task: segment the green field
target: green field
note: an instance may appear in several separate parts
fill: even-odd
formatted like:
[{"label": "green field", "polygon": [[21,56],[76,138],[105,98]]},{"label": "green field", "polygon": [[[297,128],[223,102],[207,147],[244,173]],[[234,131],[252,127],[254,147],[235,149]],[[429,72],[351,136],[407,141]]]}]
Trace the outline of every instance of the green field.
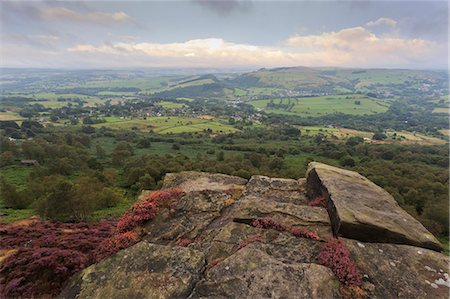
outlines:
[{"label": "green field", "polygon": [[[269,113],[286,114],[306,116],[319,116],[328,114],[339,113],[359,115],[379,113],[387,111],[389,105],[385,102],[362,95],[329,95],[331,96],[313,97],[307,97],[291,99],[257,100],[248,102],[255,107],[264,110]],[[267,106],[271,101],[276,105],[287,105],[290,103],[294,105],[288,109],[282,109],[278,108],[272,109]],[[354,102],[359,101],[359,106]]]},{"label": "green field", "polygon": [[171,102],[167,101],[162,101],[158,103],[162,106],[162,107],[170,109],[176,109],[183,108],[187,105],[180,103]]},{"label": "green field", "polygon": [[18,114],[18,113],[10,111],[5,111],[7,112],[0,112],[0,121],[9,121],[13,120],[14,121],[22,120],[25,119]]},{"label": "green field", "polygon": [[437,108],[436,108],[431,112],[434,113],[442,113],[449,114],[450,112],[449,108],[439,107]]},{"label": "green field", "polygon": [[176,133],[196,132],[200,132],[207,129],[211,129],[214,133],[225,132],[233,132],[238,130],[228,124],[222,124],[219,120],[183,117],[172,117],[162,116],[160,117],[149,117],[146,119],[135,118],[137,119],[121,119],[117,117],[109,117],[105,118],[108,122],[94,125],[94,127],[108,127],[118,129],[130,129],[135,128],[144,132],[152,130],[157,133],[163,134]]}]

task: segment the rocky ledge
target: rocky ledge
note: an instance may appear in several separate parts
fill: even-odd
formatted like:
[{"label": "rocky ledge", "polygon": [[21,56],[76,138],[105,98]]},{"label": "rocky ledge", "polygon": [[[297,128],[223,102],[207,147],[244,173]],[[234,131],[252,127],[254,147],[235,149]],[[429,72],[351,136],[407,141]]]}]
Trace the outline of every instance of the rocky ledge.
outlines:
[{"label": "rocky ledge", "polygon": [[421,224],[400,208],[388,193],[357,173],[318,163],[311,163],[305,179],[294,180],[254,176],[249,180],[225,175],[194,172],[173,173],[166,176],[163,188],[180,188],[185,193],[175,204],[161,208],[155,218],[140,227],[143,237],[142,241],[84,270],[75,276],[60,296],[62,298],[352,298],[449,298],[448,257],[440,253],[441,245]]}]

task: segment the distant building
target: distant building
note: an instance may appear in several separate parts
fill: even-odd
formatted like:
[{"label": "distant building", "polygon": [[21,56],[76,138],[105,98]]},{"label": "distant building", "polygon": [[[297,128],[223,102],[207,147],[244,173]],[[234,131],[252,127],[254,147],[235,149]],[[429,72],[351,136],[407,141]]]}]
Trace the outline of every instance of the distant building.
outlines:
[{"label": "distant building", "polygon": [[38,161],[36,160],[22,160],[20,161],[22,165],[31,166],[39,165]]}]

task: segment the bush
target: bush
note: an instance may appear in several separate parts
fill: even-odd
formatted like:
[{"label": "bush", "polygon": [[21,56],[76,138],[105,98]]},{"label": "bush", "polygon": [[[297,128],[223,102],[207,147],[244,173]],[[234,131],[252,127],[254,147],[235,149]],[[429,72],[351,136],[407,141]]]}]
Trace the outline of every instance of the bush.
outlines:
[{"label": "bush", "polygon": [[317,258],[319,264],[323,265],[331,269],[340,282],[347,286],[361,286],[362,278],[356,267],[350,258],[350,254],[349,250],[342,241],[332,238],[324,244]]},{"label": "bush", "polygon": [[0,232],[1,240],[0,249],[12,249],[17,251],[3,261],[0,270],[0,298],[21,297],[45,297],[58,295],[66,282],[73,274],[96,261],[94,254],[98,246],[111,237],[116,223],[108,220],[92,224],[82,223],[70,224],[42,221],[35,221],[27,225],[0,225]]},{"label": "bush", "polygon": [[181,197],[184,193],[178,189],[170,189],[166,190],[158,191],[152,193],[147,197],[140,201],[134,204],[120,219],[115,230],[119,233],[130,231],[146,222],[156,217],[156,214],[159,208],[163,206],[170,205],[171,201],[174,201]]},{"label": "bush", "polygon": [[0,268],[0,287],[3,296],[7,298],[16,297],[24,298],[38,297],[44,294],[54,296],[58,295],[65,282],[74,274],[78,272],[87,265],[86,257],[78,251],[44,247],[36,249],[21,249],[6,259],[2,264]]}]

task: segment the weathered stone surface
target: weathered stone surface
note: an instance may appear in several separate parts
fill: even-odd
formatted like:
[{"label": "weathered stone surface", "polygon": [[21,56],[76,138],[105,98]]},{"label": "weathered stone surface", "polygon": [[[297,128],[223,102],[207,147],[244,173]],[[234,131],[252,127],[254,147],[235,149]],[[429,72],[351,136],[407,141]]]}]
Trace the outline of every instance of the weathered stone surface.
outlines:
[{"label": "weathered stone surface", "polygon": [[233,216],[233,221],[251,224],[254,219],[268,217],[287,225],[294,226],[308,226],[309,229],[317,232],[321,238],[327,238],[332,236],[329,218],[326,210],[319,207],[312,207],[304,205],[298,205],[290,203],[278,202],[257,197],[254,194],[243,197],[239,202]]},{"label": "weathered stone surface", "polygon": [[247,180],[243,178],[221,174],[217,174],[201,172],[191,171],[184,171],[186,172],[172,173],[167,173],[164,179],[163,188],[179,188],[186,192],[206,190],[224,191],[226,190],[239,188],[243,190],[243,186],[247,183]]},{"label": "weathered stone surface", "polygon": [[136,298],[184,298],[188,297],[200,275],[205,263],[204,256],[201,252],[187,248],[156,245],[143,241],[118,253],[95,265],[90,266],[75,276],[60,296],[62,298]]},{"label": "weathered stone surface", "polygon": [[205,190],[201,191],[192,191],[183,196],[172,209],[161,209],[155,219],[142,227],[146,233],[146,239],[152,242],[166,244],[171,242],[174,243],[177,239],[182,238],[194,239],[215,219],[220,217],[222,210],[228,205],[233,202],[232,195],[222,192],[214,190]]},{"label": "weathered stone surface", "polygon": [[317,207],[312,207],[287,203],[281,203],[259,198],[252,195],[251,196],[247,196],[240,200],[238,204],[238,208],[234,216],[235,219],[253,219],[268,216],[292,225],[306,225],[315,223],[318,224],[329,225],[329,218],[325,209]]},{"label": "weathered stone surface", "polygon": [[440,251],[442,247],[438,240],[419,222],[398,206],[394,198],[387,192],[358,173],[311,161],[307,173],[307,186],[310,197],[321,195],[327,199],[328,208],[334,233],[350,238],[370,242],[383,242],[413,245]]},{"label": "weathered stone surface", "polygon": [[271,201],[291,203],[299,205],[307,205],[307,199],[304,192],[305,188],[305,180],[299,180],[275,178],[271,178],[264,176],[255,175],[251,177],[251,178],[246,186],[246,190],[245,194],[257,196]]},{"label": "weathered stone surface", "polygon": [[448,298],[449,294],[450,281],[448,280],[449,258],[434,251],[412,246],[391,244],[375,243],[364,243],[353,240],[345,240],[351,252],[352,258],[355,262],[361,274],[365,276],[363,285],[371,298]]},{"label": "weathered stone surface", "polygon": [[254,248],[258,245],[253,244],[240,250],[235,254],[212,268],[206,273],[206,277],[197,284],[191,298],[340,298],[339,289],[339,283],[334,277],[333,273],[327,268],[316,264],[304,263],[296,263],[286,264],[280,261],[266,253]]}]

